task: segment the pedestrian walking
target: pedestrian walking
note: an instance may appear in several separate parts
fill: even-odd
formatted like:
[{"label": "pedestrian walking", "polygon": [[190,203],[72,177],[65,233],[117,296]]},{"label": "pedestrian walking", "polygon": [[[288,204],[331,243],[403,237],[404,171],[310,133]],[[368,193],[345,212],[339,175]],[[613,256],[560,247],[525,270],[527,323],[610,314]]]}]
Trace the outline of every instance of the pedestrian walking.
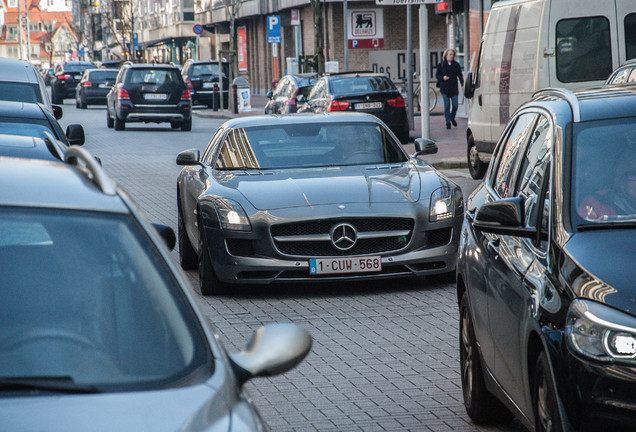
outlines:
[{"label": "pedestrian walking", "polygon": [[458,108],[458,97],[459,91],[457,81],[460,80],[462,87],[464,82],[460,65],[455,60],[456,51],[453,49],[448,49],[444,52],[442,61],[437,67],[436,74],[437,82],[444,101],[444,112],[447,129],[451,129],[451,125],[456,126],[455,116]]}]

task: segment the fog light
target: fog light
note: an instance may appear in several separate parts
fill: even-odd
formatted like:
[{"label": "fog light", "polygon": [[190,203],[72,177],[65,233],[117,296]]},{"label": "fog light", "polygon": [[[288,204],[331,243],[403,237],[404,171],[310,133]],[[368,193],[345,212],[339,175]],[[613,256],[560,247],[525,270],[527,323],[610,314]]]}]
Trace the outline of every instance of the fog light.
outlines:
[{"label": "fog light", "polygon": [[611,332],[608,338],[608,347],[610,351],[620,356],[631,357],[636,356],[636,339],[633,335],[626,333],[617,333]]}]

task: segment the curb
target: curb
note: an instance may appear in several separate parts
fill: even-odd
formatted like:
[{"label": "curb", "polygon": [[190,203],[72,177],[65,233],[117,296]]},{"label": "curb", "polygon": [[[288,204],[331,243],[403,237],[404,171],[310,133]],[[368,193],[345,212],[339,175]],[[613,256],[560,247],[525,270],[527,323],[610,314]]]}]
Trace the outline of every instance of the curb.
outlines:
[{"label": "curb", "polygon": [[437,169],[461,169],[468,168],[468,163],[466,159],[462,158],[446,158],[434,159],[432,158],[428,160],[423,159],[426,163],[432,166]]},{"label": "curb", "polygon": [[193,110],[192,115],[203,118],[222,119],[231,119],[236,118],[236,117],[230,114],[218,113],[208,113],[198,112]]}]

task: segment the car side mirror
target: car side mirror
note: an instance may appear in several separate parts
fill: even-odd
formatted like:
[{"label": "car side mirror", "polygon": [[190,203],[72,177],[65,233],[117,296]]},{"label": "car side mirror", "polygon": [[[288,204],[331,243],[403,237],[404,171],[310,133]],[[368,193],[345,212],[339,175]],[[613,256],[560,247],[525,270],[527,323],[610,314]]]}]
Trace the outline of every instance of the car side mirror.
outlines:
[{"label": "car side mirror", "polygon": [[52,108],[54,116],[56,120],[60,120],[63,116],[63,110],[61,106],[57,105],[52,105]]},{"label": "car side mirror", "polygon": [[307,331],[297,325],[290,323],[272,323],[258,328],[247,343],[243,351],[228,355],[240,386],[253,377],[266,376],[271,376],[283,373],[292,369],[300,363],[310,351],[312,344],[312,337]]},{"label": "car side mirror", "polygon": [[173,229],[166,225],[155,223],[152,224],[170,251],[174,250],[176,243],[176,235]]},{"label": "car side mirror", "polygon": [[181,166],[202,165],[200,161],[200,153],[198,149],[189,149],[191,150],[186,150],[179,153],[176,158],[176,164]]},{"label": "car side mirror", "polygon": [[266,95],[267,98],[271,100],[273,98],[273,94],[272,90],[269,90]]},{"label": "car side mirror", "polygon": [[463,88],[465,98],[470,99],[474,96],[474,92],[475,88],[473,78],[474,76],[472,71],[467,73],[465,78],[464,85],[464,90]]},{"label": "car side mirror", "polygon": [[535,238],[537,234],[536,228],[525,227],[525,206],[524,199],[520,197],[513,197],[499,200],[484,204],[477,211],[474,219],[473,226],[483,232],[508,235],[520,237]]},{"label": "car side mirror", "polygon": [[68,140],[70,145],[75,145],[82,146],[85,142],[85,134],[82,125],[76,124],[72,124],[67,126],[66,132],[66,136]]},{"label": "car side mirror", "polygon": [[434,154],[438,152],[438,148],[434,141],[428,139],[418,138],[414,141],[415,149],[415,153],[412,154],[412,157],[416,157],[420,155]]}]

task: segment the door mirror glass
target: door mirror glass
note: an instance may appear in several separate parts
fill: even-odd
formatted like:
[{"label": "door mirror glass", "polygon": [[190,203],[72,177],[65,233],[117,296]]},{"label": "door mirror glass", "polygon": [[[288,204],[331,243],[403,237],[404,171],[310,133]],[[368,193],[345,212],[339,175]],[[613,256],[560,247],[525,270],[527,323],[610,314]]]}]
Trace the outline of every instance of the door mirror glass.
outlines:
[{"label": "door mirror glass", "polygon": [[477,210],[474,221],[474,227],[484,232],[496,234],[505,234],[515,236],[531,238],[536,237],[536,229],[525,227],[525,206],[524,199],[520,197],[515,197],[495,201],[485,204]]},{"label": "door mirror glass", "polygon": [[195,165],[199,164],[200,157],[200,153],[198,149],[191,149],[180,152],[177,156],[176,161],[176,165],[184,166]]},{"label": "door mirror glass", "polygon": [[475,88],[473,80],[473,72],[468,72],[465,79],[464,84],[464,95],[467,99],[471,99],[473,97]]},{"label": "door mirror glass", "polygon": [[67,126],[66,132],[66,136],[68,140],[70,145],[77,145],[82,146],[85,142],[85,135],[84,130],[82,126],[78,124],[72,124]]},{"label": "door mirror glass", "polygon": [[60,120],[63,116],[63,110],[61,106],[57,105],[52,105],[53,113],[56,120]]}]

